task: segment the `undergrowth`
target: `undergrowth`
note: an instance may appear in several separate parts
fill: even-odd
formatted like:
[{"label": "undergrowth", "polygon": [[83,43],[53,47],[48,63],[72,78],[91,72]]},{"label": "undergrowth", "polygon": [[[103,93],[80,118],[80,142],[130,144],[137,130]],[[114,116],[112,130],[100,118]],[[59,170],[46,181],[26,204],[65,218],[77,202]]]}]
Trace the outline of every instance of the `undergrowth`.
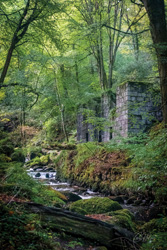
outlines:
[{"label": "undergrowth", "polygon": [[55,248],[57,244],[50,238],[50,233],[49,229],[43,229],[41,223],[39,215],[29,213],[22,205],[14,204],[6,205],[0,202],[0,230],[1,234],[0,241],[0,249],[3,250],[16,250],[14,249],[21,250],[45,250],[58,249],[60,248]]}]

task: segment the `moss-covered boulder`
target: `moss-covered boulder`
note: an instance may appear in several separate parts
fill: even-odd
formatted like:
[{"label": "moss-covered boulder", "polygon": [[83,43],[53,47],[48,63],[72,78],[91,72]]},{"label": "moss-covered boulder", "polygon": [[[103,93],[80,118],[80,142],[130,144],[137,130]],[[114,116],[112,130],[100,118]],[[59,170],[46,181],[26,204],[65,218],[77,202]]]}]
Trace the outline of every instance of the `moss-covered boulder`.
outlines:
[{"label": "moss-covered boulder", "polygon": [[135,223],[133,222],[134,220],[134,215],[127,209],[123,209],[121,210],[113,211],[106,214],[112,217],[107,221],[107,222],[123,228],[125,228],[131,231],[135,231]]},{"label": "moss-covered boulder", "polygon": [[118,202],[113,201],[108,198],[95,197],[95,198],[88,199],[84,200],[79,200],[75,202],[70,205],[70,210],[74,212],[76,212],[82,214],[97,214],[106,213],[111,211],[115,211],[121,209],[123,209],[122,208]]},{"label": "moss-covered boulder", "polygon": [[25,164],[27,167],[41,166],[45,166],[49,164],[49,160],[50,160],[48,155],[44,155],[40,157],[38,157],[38,156],[29,161]]},{"label": "moss-covered boulder", "polygon": [[35,158],[29,161],[25,164],[27,167],[33,167],[37,165],[40,165],[41,163],[41,161],[39,157],[35,157]]},{"label": "moss-covered boulder", "polygon": [[44,166],[48,164],[49,162],[49,156],[48,155],[44,155],[40,157],[40,164]]}]

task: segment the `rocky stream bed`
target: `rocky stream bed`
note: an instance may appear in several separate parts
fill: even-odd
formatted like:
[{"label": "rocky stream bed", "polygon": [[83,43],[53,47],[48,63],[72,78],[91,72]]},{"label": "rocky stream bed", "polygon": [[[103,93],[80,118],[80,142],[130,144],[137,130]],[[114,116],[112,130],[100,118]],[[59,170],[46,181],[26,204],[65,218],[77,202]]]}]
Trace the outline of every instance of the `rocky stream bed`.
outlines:
[{"label": "rocky stream bed", "polygon": [[[31,169],[27,171],[29,175],[38,181],[42,182],[44,184],[42,185],[47,185],[60,192],[67,196],[69,202],[74,202],[81,199],[89,199],[95,197],[106,197],[104,193],[95,192],[89,189],[76,185],[74,185],[69,182],[65,182],[58,179],[57,180],[56,171],[50,170],[52,171],[45,171],[41,168],[35,170]],[[119,202],[123,209],[127,209],[131,212],[132,212],[134,216],[136,221],[148,221],[156,216],[157,212],[160,210],[155,204],[150,201],[146,200],[142,200],[142,203],[138,205],[139,201],[139,199],[133,196],[129,197],[128,196],[123,194],[124,195],[114,196],[107,196],[107,197],[114,201],[115,201]]]}]

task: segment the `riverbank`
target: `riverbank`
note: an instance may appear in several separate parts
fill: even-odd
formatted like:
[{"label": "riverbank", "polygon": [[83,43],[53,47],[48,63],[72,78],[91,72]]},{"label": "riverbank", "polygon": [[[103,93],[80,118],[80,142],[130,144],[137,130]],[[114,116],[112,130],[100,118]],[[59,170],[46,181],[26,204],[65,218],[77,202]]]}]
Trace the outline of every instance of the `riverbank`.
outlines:
[{"label": "riverbank", "polygon": [[[37,170],[48,171],[56,180],[53,181],[67,181],[71,185],[79,185],[82,189],[101,192],[106,197],[115,202],[119,202],[123,208],[130,208],[135,214],[135,236],[145,234],[148,236],[140,239],[140,249],[145,250],[156,249],[164,249],[165,244],[167,226],[166,219],[166,192],[167,188],[166,177],[166,167],[167,157],[166,142],[167,136],[166,129],[154,127],[149,136],[128,139],[118,143],[112,141],[107,144],[90,143],[80,144],[74,147],[62,147],[66,150],[54,150],[53,145],[51,150],[46,149],[44,144],[41,146],[32,146],[24,150],[12,148],[10,140],[5,139],[5,143],[9,143],[6,147],[2,138],[3,153],[0,160],[2,185],[1,183],[1,194],[2,206],[5,211],[2,215],[2,220],[6,219],[6,213],[14,213],[16,217],[23,211],[16,205],[10,208],[11,201],[20,202],[33,202],[42,204],[46,206],[66,207],[70,209],[67,205],[68,196],[39,183],[35,182],[27,174],[25,169],[33,168],[36,172]],[[121,215],[119,214],[98,214],[97,211],[93,211],[92,218],[96,218],[102,220],[107,220],[114,216],[121,216],[122,220],[121,225],[130,227],[131,224],[127,224],[128,214]],[[40,232],[43,227],[41,223],[38,219],[33,220],[28,215],[26,224],[35,224],[36,231]],[[77,208],[77,213],[87,213],[80,202]],[[28,151],[29,161],[23,169],[23,160],[27,154]],[[31,230],[28,230],[28,236],[31,240]],[[47,239],[52,241],[49,237],[49,232],[47,229]],[[51,231],[52,239],[56,236]],[[9,238],[5,238],[6,242],[9,242]],[[6,243],[2,243],[2,250]],[[3,227],[5,237],[6,229]],[[57,237],[56,242],[61,242]],[[73,249],[79,249],[77,245]],[[130,249],[134,249],[132,244]],[[57,249],[62,249],[60,245]],[[40,230],[37,225],[40,224]],[[44,243],[44,249],[47,249]],[[97,245],[93,241],[92,244]],[[52,243],[55,243],[54,239]],[[50,245],[49,249],[52,249]]]}]

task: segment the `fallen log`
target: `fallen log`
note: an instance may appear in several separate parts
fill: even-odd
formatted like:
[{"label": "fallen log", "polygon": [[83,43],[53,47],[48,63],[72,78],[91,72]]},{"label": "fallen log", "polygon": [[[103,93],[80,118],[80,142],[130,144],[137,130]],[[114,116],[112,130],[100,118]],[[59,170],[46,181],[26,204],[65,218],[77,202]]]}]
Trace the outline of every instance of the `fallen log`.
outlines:
[{"label": "fallen log", "polygon": [[[41,220],[52,228],[52,230],[59,230],[64,232],[69,233],[78,237],[83,237],[90,240],[96,241],[105,246],[110,247],[108,248],[114,247],[114,249],[121,249],[115,247],[115,243],[119,241],[119,237],[125,237],[130,239],[133,238],[133,233],[125,229],[117,227],[108,223],[104,222],[81,215],[65,210],[59,208],[47,207],[40,204],[28,202],[29,203],[25,203],[28,208],[34,213],[40,214]],[[118,241],[113,240],[118,238]]]},{"label": "fallen log", "polygon": [[76,144],[67,144],[53,143],[55,144],[46,145],[42,145],[43,148],[47,150],[75,150],[77,148]]}]

